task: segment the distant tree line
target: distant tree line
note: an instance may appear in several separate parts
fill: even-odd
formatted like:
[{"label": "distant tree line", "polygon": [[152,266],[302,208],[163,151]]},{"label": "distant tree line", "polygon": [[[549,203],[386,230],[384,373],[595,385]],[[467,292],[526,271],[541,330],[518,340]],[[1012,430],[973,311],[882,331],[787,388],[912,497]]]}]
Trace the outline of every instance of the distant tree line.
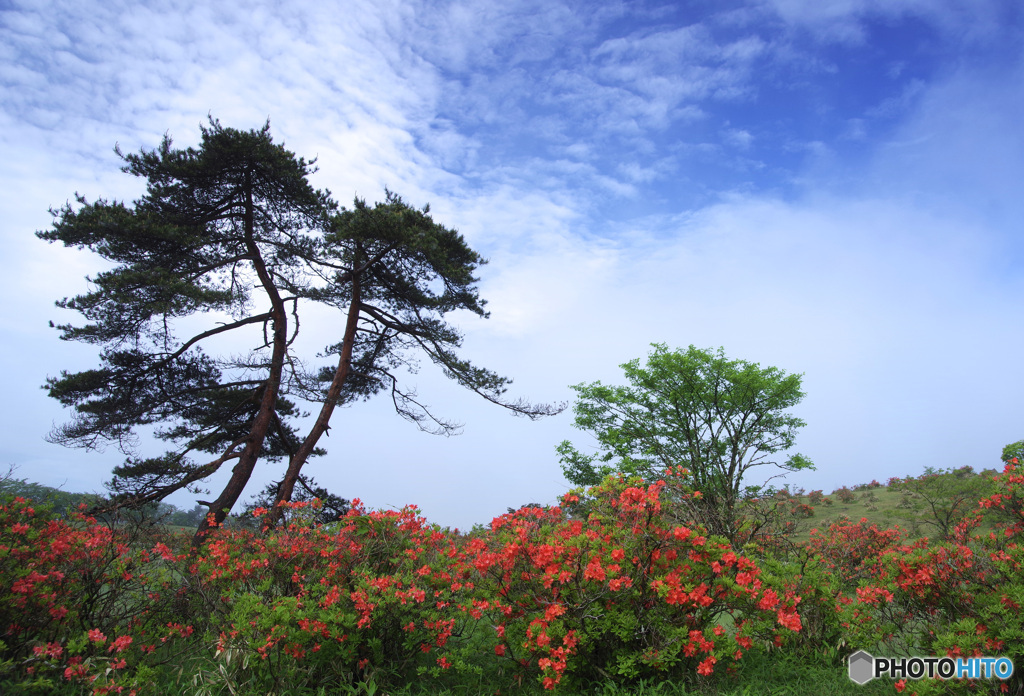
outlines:
[{"label": "distant tree line", "polygon": [[[68,517],[83,507],[89,509],[93,508],[103,500],[104,496],[93,493],[70,492],[57,488],[15,477],[10,473],[0,478],[0,501],[21,497],[38,505],[47,507],[58,517]],[[149,519],[169,525],[191,527],[197,526],[207,511],[202,505],[197,504],[190,510],[183,510],[172,504],[164,502],[156,502],[148,504],[137,510],[126,513],[135,517]]]},{"label": "distant tree line", "polygon": [[[67,517],[82,508],[93,509],[104,500],[104,496],[93,493],[76,493],[14,477],[9,471],[6,476],[0,477],[0,502],[17,496],[49,508],[56,516]],[[311,477],[301,475],[291,502],[311,502],[318,499],[320,505],[313,515],[313,524],[324,524],[337,520],[350,510],[350,501],[337,495],[320,485]],[[166,502],[151,502],[136,510],[120,511],[120,515],[127,515],[137,519],[147,519],[165,525],[187,527],[197,527],[208,512],[207,507],[198,502],[188,511]],[[259,521],[254,513],[258,509],[271,507],[277,498],[280,482],[269,484],[236,515],[228,516],[225,525],[253,526]]]}]

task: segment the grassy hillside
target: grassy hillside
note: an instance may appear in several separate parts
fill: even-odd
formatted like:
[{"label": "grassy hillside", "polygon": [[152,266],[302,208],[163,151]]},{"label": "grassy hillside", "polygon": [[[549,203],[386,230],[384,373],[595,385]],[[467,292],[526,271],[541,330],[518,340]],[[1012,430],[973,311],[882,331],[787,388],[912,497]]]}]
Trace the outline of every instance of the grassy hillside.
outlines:
[{"label": "grassy hillside", "polygon": [[[991,478],[998,473],[991,469],[975,473],[970,466],[955,470],[929,470],[917,477],[891,478],[885,484],[875,481],[842,487],[831,492],[782,489],[776,498],[790,501],[793,509],[792,516],[796,524],[790,539],[799,542],[807,541],[813,529],[825,530],[830,524],[865,519],[881,528],[902,527],[910,540],[925,537],[935,541],[966,514],[977,509],[977,501],[992,492]],[[993,521],[990,516],[983,519],[981,529],[987,528]],[[808,516],[806,509],[798,506],[808,506],[813,509]]]}]

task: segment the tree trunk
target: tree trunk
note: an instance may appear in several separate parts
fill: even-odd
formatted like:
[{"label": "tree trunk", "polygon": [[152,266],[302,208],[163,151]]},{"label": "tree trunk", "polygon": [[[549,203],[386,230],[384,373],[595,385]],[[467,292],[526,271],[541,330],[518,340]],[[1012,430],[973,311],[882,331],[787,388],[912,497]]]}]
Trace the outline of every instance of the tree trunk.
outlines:
[{"label": "tree trunk", "polygon": [[322,435],[326,431],[345,382],[351,371],[351,363],[355,337],[361,308],[359,275],[354,273],[352,279],[353,285],[351,302],[348,314],[339,363],[319,414],[311,430],[291,459],[284,478],[280,484],[274,505],[263,519],[263,526],[267,529],[273,529],[281,520],[283,513],[282,504],[290,501],[301,470]]},{"label": "tree trunk", "polygon": [[[237,501],[250,478],[261,453],[266,435],[272,423],[283,371],[287,346],[287,316],[284,303],[267,269],[255,239],[251,173],[247,173],[244,223],[246,243],[253,264],[261,283],[271,302],[272,342],[272,353],[269,374],[264,384],[259,409],[253,421],[245,448],[232,471],[232,475],[219,497],[210,504],[208,515],[201,521],[193,538],[192,547],[197,550],[202,544],[211,528],[220,526]],[[211,523],[210,512],[213,518]]]}]

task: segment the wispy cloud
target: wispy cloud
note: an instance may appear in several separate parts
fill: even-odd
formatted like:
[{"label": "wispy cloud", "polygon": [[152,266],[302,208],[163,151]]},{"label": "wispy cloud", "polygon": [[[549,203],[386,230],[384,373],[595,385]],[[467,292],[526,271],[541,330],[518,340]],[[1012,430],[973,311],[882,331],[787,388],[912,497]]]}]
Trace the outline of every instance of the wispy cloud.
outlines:
[{"label": "wispy cloud", "polygon": [[1020,5],[1002,0],[835,0],[828,2],[817,2],[813,0],[765,0],[763,6],[778,14],[782,19],[792,26],[808,30],[819,41],[861,44],[868,39],[870,22],[880,20],[891,22],[909,17],[924,20],[951,38],[972,43],[981,42],[1000,32],[1000,26],[1008,19],[1020,19]]}]

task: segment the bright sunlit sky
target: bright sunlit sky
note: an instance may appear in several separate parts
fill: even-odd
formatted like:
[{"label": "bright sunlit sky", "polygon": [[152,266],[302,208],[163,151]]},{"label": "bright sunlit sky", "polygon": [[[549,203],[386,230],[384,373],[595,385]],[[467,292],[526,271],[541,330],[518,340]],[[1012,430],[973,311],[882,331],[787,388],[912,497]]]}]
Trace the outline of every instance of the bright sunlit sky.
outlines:
[{"label": "bright sunlit sky", "polygon": [[[475,1],[178,2],[8,0],[0,4],[0,250],[4,263],[0,323],[4,372],[0,466],[17,465],[16,476],[76,491],[99,490],[123,455],[65,449],[43,439],[68,414],[40,388],[47,376],[96,365],[94,348],[61,342],[48,322],[76,321],[52,302],[86,290],[85,276],[100,269],[95,256],[41,242],[33,234],[51,224],[48,210],[74,197],[134,199],[143,183],[120,172],[115,143],[125,151],[156,147],[165,131],[181,146],[194,145],[209,114],[238,129],[258,128],[269,118],[275,139],[302,156],[320,158],[313,186],[330,189],[340,202],[383,199],[385,185],[418,207],[429,202],[436,221],[458,229],[490,263],[479,272],[491,319],[457,316],[467,358],[514,378],[510,396],[569,403],[579,382],[622,383],[621,363],[648,355],[650,342],[724,349],[728,356],[804,374],[805,399],[794,411],[807,422],[795,447],[818,467],[783,481],[823,490],[940,467],[996,467],[1001,447],[1024,436],[1020,412],[1024,229],[1024,6],[1016,0],[781,0],[658,2]],[[567,489],[554,448],[564,438],[591,449],[592,437],[573,428],[571,411],[538,423],[519,419],[453,386],[427,365],[409,381],[440,414],[464,423],[464,434],[447,439],[422,433],[393,413],[386,397],[336,412],[325,456],[305,470],[337,494],[383,508],[417,503],[430,521],[465,528],[528,502],[551,503]],[[326,314],[304,323],[307,356],[340,337],[341,318]],[[261,463],[246,498],[279,471]],[[198,496],[181,493],[169,501],[189,509]],[[744,483],[759,484],[772,473],[762,467]]]}]

